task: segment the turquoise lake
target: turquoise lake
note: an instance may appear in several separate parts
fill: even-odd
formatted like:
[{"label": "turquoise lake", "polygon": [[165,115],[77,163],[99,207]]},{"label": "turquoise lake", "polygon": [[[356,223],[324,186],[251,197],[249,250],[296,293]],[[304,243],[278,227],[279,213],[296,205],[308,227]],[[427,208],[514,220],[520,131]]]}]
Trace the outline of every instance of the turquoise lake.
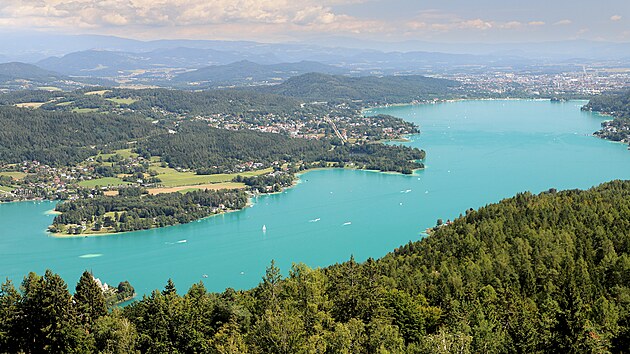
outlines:
[{"label": "turquoise lake", "polygon": [[347,260],[353,254],[357,260],[382,256],[402,244],[421,238],[423,230],[434,225],[438,218],[453,219],[470,207],[476,208],[523,191],[538,192],[549,189],[587,188],[612,179],[630,179],[630,153],[625,145],[605,141],[591,136],[605,117],[580,111],[583,101],[552,103],[545,101],[498,100],[494,101],[467,101],[429,105],[391,107],[368,111],[394,115],[416,123],[421,127],[422,134],[410,136],[409,144],[427,150],[426,169],[410,176],[363,171],[339,170],[319,170],[303,174],[297,186],[280,194],[257,197],[252,208],[173,227],[101,237],[58,239],[47,236],[45,230],[53,218],[48,212],[55,205],[49,202],[25,202],[0,205],[0,278],[8,277],[19,283],[30,270],[42,274],[47,267],[60,274],[73,289],[83,270],[92,270],[96,276],[111,284],[128,279],[140,295],[163,287],[170,276],[183,293],[191,284],[203,280],[209,290],[220,291],[227,287],[242,289],[256,286],[273,258],[285,274],[293,262],[302,262],[312,267],[319,267]]}]

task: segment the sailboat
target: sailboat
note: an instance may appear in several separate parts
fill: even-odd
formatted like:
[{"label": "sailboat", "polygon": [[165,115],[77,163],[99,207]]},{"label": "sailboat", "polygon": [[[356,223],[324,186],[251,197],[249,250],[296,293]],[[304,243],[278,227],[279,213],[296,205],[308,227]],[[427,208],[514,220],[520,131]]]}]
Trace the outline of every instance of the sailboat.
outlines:
[{"label": "sailboat", "polygon": [[267,229],[265,224],[264,226],[263,224],[262,231],[264,233],[265,233]]}]

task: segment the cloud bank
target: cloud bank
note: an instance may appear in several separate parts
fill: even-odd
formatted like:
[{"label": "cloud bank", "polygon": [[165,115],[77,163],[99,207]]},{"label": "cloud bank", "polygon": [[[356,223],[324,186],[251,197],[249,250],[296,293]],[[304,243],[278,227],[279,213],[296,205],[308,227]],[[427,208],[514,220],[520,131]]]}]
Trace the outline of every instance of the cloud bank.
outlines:
[{"label": "cloud bank", "polygon": [[[396,40],[419,39],[442,39],[463,40],[521,38],[529,39],[533,33],[543,38],[547,35],[570,37],[580,35],[580,20],[564,13],[565,18],[550,18],[546,12],[543,18],[527,18],[538,14],[502,9],[497,0],[497,6],[480,12],[477,6],[462,0],[453,0],[454,3],[461,1],[461,5],[438,4],[432,0],[171,0],[0,0],[0,30],[18,30],[27,29],[50,30],[72,33],[112,34],[141,39],[170,38],[285,40],[332,35]],[[608,25],[619,27],[625,10],[618,8],[616,14],[603,16]],[[621,33],[617,27],[614,33]]]}]

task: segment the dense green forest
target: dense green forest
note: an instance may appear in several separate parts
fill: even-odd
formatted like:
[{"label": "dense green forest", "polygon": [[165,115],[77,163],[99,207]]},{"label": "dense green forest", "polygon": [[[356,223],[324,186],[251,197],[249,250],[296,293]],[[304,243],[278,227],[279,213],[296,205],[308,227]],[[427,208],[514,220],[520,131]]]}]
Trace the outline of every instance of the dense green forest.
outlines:
[{"label": "dense green forest", "polygon": [[[278,134],[257,132],[245,129],[237,131],[212,128],[202,121],[187,121],[169,125],[176,134],[169,134],[163,124],[154,124],[149,120],[136,114],[128,115],[61,112],[20,108],[4,106],[0,108],[0,123],[3,128],[0,132],[0,163],[15,163],[34,160],[51,165],[74,165],[99,152],[128,147],[129,141],[136,141],[136,148],[145,155],[162,156],[163,160],[175,167],[198,169],[217,166],[229,171],[236,164],[248,161],[269,162],[282,160],[314,162],[322,160],[344,162],[357,162],[370,168],[402,172],[423,167],[409,160],[424,159],[424,153],[417,149],[401,148],[379,145],[333,146],[329,140],[311,140],[292,138]],[[177,97],[169,97],[177,103]]]},{"label": "dense green forest", "polygon": [[605,139],[616,141],[630,142],[630,90],[629,92],[618,94],[608,94],[597,96],[591,99],[588,104],[583,107],[583,110],[587,110],[611,115],[615,119],[602,123],[602,129],[594,134]]},{"label": "dense green forest", "polygon": [[[265,93],[242,90],[224,90],[192,91],[161,89],[143,89],[139,90],[112,88],[91,88],[71,92],[31,91],[17,91],[0,95],[0,105],[10,105],[28,102],[39,102],[44,104],[40,107],[45,110],[64,111],[72,111],[78,109],[96,109],[103,112],[118,111],[125,113],[140,113],[146,116],[159,116],[159,111],[175,114],[200,115],[222,114],[239,116],[251,119],[260,115],[273,114],[279,115],[286,114],[306,114],[310,112],[326,113],[325,108],[309,106],[302,107],[303,101],[295,98]],[[122,99],[127,101],[116,101]]]},{"label": "dense green forest", "polygon": [[157,107],[166,111],[181,114],[226,114],[250,117],[265,114],[298,114],[302,111],[308,112],[308,108],[301,108],[301,101],[290,97],[246,91],[232,90],[214,90],[195,92],[162,89],[140,90],[119,90],[112,90],[105,96],[118,97],[127,97],[138,98],[138,101],[129,105],[132,109],[146,111],[153,107]]},{"label": "dense green forest", "polygon": [[313,163],[322,161],[337,162],[346,164],[353,163],[361,168],[408,173],[423,166],[418,160],[424,159],[425,155],[424,151],[414,148],[373,144],[354,144],[340,145],[328,140],[311,140],[292,138],[278,134],[257,132],[249,130],[231,131],[209,127],[202,122],[184,122],[179,125],[177,134],[162,134],[150,138],[139,147],[138,152],[146,156],[157,155],[172,167],[195,169],[217,167],[221,170],[228,170],[238,163],[250,161],[262,163],[267,166],[276,161]]},{"label": "dense green forest", "polygon": [[587,105],[582,109],[598,112],[608,113],[619,118],[630,118],[630,91],[618,94],[605,94],[591,98]]},{"label": "dense green forest", "polygon": [[222,293],[208,293],[202,283],[195,284],[185,293],[179,293],[170,280],[163,291],[155,291],[121,310],[106,314],[96,293],[90,296],[95,307],[72,301],[64,282],[49,271],[42,279],[30,273],[17,291],[12,283],[5,283],[0,294],[0,352],[27,352],[192,353],[438,353],[626,352],[630,344],[630,181],[613,181],[586,191],[572,190],[560,192],[553,190],[537,195],[524,193],[474,211],[470,210],[451,224],[435,228],[431,236],[399,248],[381,259],[359,263],[354,260],[314,270],[300,264],[293,265],[286,277],[272,263],[257,288],[245,291],[226,290]]},{"label": "dense green forest", "polygon": [[50,231],[56,233],[77,234],[95,232],[122,232],[154,228],[186,223],[224,211],[241,209],[247,205],[248,195],[243,190],[198,190],[185,193],[169,193],[154,195],[145,195],[140,188],[128,187],[120,190],[119,196],[101,196],[64,202],[57,205],[55,210],[62,213],[54,218]]},{"label": "dense green forest", "polygon": [[360,100],[363,104],[384,104],[405,103],[436,98],[446,99],[452,93],[452,89],[461,85],[457,82],[450,80],[433,78],[417,75],[377,77],[373,76],[361,77],[354,77],[338,76],[316,73],[310,73],[291,78],[279,85],[258,88],[260,91],[287,96],[301,98],[306,100],[335,102],[342,101]]},{"label": "dense green forest", "polygon": [[96,153],[98,149],[107,145],[111,148],[117,146],[124,147],[128,141],[144,137],[157,133],[160,129],[142,117],[96,114],[80,114],[65,112],[50,112],[42,110],[33,110],[6,106],[0,108],[0,162],[9,163],[15,163],[34,160],[51,165],[62,165],[75,164]]}]

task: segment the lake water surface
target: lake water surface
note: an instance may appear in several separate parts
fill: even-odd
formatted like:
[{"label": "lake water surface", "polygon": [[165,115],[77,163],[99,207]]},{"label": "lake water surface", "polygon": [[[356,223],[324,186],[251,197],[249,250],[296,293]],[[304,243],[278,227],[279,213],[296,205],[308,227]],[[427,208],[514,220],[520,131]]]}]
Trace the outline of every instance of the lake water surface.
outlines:
[{"label": "lake water surface", "polygon": [[60,274],[73,289],[83,270],[88,269],[109,284],[128,279],[140,295],[163,287],[170,276],[182,293],[192,284],[203,280],[209,290],[220,291],[227,287],[242,289],[256,286],[273,258],[285,273],[293,262],[302,262],[315,268],[347,260],[353,254],[357,260],[382,256],[402,244],[421,238],[423,230],[434,225],[438,218],[453,219],[470,207],[476,208],[523,191],[538,192],[549,189],[587,188],[612,179],[630,179],[630,151],[623,145],[602,140],[591,136],[604,118],[598,115],[580,111],[583,101],[566,102],[500,100],[496,101],[466,101],[441,104],[382,108],[368,112],[390,114],[417,123],[423,134],[411,136],[408,145],[427,150],[426,169],[410,176],[363,171],[337,170],[317,170],[302,175],[298,186],[280,194],[258,197],[251,208],[179,226],[101,237],[58,239],[46,236],[45,230],[54,216],[46,212],[54,208],[54,202],[0,204],[0,278],[8,277],[19,283],[30,270],[42,274],[47,267]]}]

